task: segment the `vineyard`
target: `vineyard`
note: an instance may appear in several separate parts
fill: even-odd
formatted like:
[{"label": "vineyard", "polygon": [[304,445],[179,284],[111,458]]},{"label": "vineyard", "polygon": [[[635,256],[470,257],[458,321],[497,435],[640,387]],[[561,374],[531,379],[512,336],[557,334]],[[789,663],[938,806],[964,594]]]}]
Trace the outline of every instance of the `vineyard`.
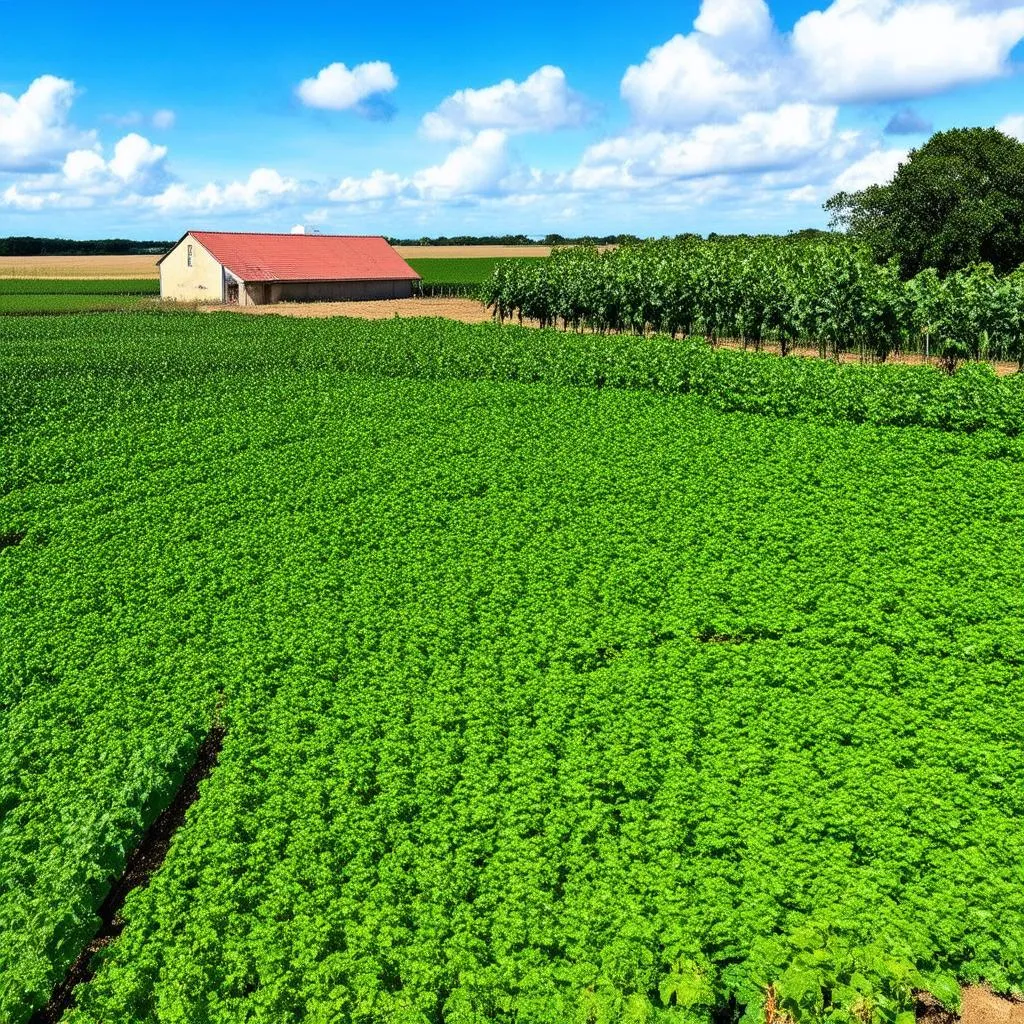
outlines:
[{"label": "vineyard", "polygon": [[365,322],[143,314],[8,319],[0,349],[0,717],[0,1021],[27,1023],[98,928],[97,911],[143,832],[172,799],[211,729],[224,731],[219,756],[153,880],[127,897],[123,930],[96,958],[97,976],[78,989],[66,1023],[337,1021],[710,1024],[711,1018],[764,1023],[767,1004],[798,1022],[912,1024],[918,989],[956,1009],[959,979],[1017,991],[1024,985],[1024,772],[1022,402],[1019,377],[999,381],[987,368],[844,367],[652,338],[605,337],[431,320]]},{"label": "vineyard", "polygon": [[797,242],[776,238],[713,240],[690,238],[639,243],[603,253],[588,247],[556,250],[546,262],[502,261],[479,294],[500,319],[525,318],[564,328],[702,335],[711,340],[738,339],[756,349],[772,342],[784,356],[797,342],[815,345],[821,355],[858,352],[883,361],[891,354],[911,352],[937,356],[951,369],[960,360],[1007,360],[1024,365],[1024,268],[999,279],[987,264],[941,277],[931,268],[904,283],[895,265],[876,265],[867,252],[843,240]]}]

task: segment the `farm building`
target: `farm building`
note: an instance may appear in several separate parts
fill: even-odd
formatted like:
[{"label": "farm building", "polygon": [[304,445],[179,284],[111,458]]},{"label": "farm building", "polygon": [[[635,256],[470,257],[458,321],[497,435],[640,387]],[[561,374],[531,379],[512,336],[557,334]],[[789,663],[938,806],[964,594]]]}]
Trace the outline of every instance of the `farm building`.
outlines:
[{"label": "farm building", "polygon": [[189,231],[159,261],[161,297],[165,299],[249,305],[288,301],[328,301],[409,297],[419,276],[382,237],[194,231]]}]

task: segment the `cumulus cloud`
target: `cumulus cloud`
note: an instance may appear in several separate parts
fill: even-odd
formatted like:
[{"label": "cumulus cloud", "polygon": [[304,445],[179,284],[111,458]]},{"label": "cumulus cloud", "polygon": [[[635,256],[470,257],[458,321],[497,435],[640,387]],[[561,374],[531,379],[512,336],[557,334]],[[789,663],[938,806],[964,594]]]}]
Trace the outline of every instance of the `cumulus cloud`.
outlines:
[{"label": "cumulus cloud", "polygon": [[413,176],[413,185],[423,197],[443,199],[461,195],[493,192],[510,169],[506,132],[486,128],[465,144],[454,149],[442,163],[422,170]]},{"label": "cumulus cloud", "polygon": [[998,10],[978,10],[959,0],[835,0],[826,10],[807,13],[794,25],[793,50],[806,67],[811,83],[820,98],[844,101],[894,99],[928,95],[960,84],[994,78],[1007,72],[1010,52],[1024,37],[1024,5]]},{"label": "cumulus cloud", "polygon": [[169,178],[165,163],[167,147],[155,145],[138,133],[130,133],[116,143],[113,157],[107,162],[99,150],[73,150],[66,155],[62,167],[62,187],[90,191],[94,194],[112,194],[130,191],[140,194],[154,193],[167,185]]},{"label": "cumulus cloud", "polygon": [[777,32],[764,0],[704,0],[690,33],[677,35],[650,50],[644,62],[627,68],[619,90],[639,124],[663,129],[680,128],[704,122],[728,120],[751,110],[769,110],[786,101],[825,103],[909,99],[1008,74],[1011,50],[1024,38],[1024,5],[993,4],[987,10],[966,0],[835,0],[823,10],[811,11],[798,19],[789,37]]},{"label": "cumulus cloud", "polygon": [[1010,115],[1003,119],[997,126],[999,130],[1012,137],[1024,142],[1024,114],[1019,114],[1015,115]]},{"label": "cumulus cloud", "polygon": [[83,185],[101,180],[108,170],[106,162],[100,153],[94,150],[74,150],[67,154],[62,168],[65,181],[73,185]]},{"label": "cumulus cloud", "polygon": [[114,155],[108,165],[110,172],[124,182],[137,187],[146,184],[156,171],[161,173],[163,162],[167,154],[167,147],[152,144],[148,139],[136,133],[130,133],[115,144]]},{"label": "cumulus cloud", "polygon": [[832,181],[832,192],[843,191],[854,192],[875,184],[884,184],[892,179],[901,163],[907,159],[908,150],[895,148],[873,150],[848,166]]},{"label": "cumulus cloud", "polygon": [[376,170],[365,178],[345,177],[328,195],[332,201],[350,204],[372,203],[390,199],[412,204],[424,202],[508,197],[515,191],[525,194],[536,190],[542,179],[540,173],[516,166],[508,150],[508,137],[505,132],[494,129],[485,129],[452,150],[442,162],[422,169],[408,176]]},{"label": "cumulus cloud", "polygon": [[422,120],[421,131],[428,138],[439,140],[469,140],[476,132],[486,129],[496,129],[511,133],[544,132],[580,126],[587,120],[589,111],[583,98],[569,88],[564,71],[560,68],[548,65],[540,68],[519,83],[509,79],[485,88],[459,90],[444,100],[435,111],[428,113]]},{"label": "cumulus cloud", "polygon": [[398,86],[398,80],[388,62],[375,61],[356,65],[350,69],[343,63],[335,62],[322,69],[315,77],[302,80],[296,91],[303,104],[310,107],[329,110],[359,110],[366,101],[392,91]]},{"label": "cumulus cloud", "polygon": [[884,133],[894,135],[925,134],[930,133],[933,127],[931,122],[924,118],[911,108],[904,108],[893,115],[887,123],[884,129]]},{"label": "cumulus cloud", "polygon": [[610,187],[649,187],[671,180],[741,172],[795,169],[810,158],[841,151],[853,138],[835,133],[837,108],[807,104],[786,104],[771,112],[750,112],[727,124],[702,124],[684,132],[649,132],[612,138],[588,148],[571,179],[575,187],[589,190]]},{"label": "cumulus cloud", "polygon": [[35,79],[20,97],[0,92],[0,170],[43,170],[58,165],[70,149],[92,147],[95,143],[95,133],[80,131],[68,123],[68,116],[75,93],[74,82],[51,75],[44,75]]},{"label": "cumulus cloud", "polygon": [[226,185],[210,183],[199,189],[191,189],[180,183],[174,183],[150,199],[151,204],[164,213],[200,211],[256,210],[290,198],[297,198],[300,190],[298,180],[284,177],[272,168],[258,168],[252,172],[245,182],[232,182]]},{"label": "cumulus cloud", "polygon": [[337,202],[357,203],[387,199],[398,195],[409,188],[410,181],[400,175],[379,170],[375,170],[366,178],[348,177],[341,180],[336,188],[328,193],[328,198]]},{"label": "cumulus cloud", "polygon": [[628,67],[619,89],[638,123],[669,128],[686,126],[713,119],[726,119],[754,109],[772,108],[778,98],[781,62],[767,7],[762,0],[704,0],[695,23],[695,30],[687,35],[679,34],[650,50],[643,64]]}]

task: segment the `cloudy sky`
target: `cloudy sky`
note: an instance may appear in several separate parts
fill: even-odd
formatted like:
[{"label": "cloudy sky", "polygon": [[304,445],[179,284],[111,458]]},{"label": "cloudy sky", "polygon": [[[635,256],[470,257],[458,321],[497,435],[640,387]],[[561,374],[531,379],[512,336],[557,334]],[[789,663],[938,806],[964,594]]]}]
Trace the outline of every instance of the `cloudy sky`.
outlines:
[{"label": "cloudy sky", "polygon": [[299,223],[325,231],[409,236],[473,233],[583,233],[778,230],[826,224],[821,202],[839,188],[854,189],[889,177],[899,160],[934,129],[993,124],[1024,139],[1024,0],[833,0],[820,6],[759,0],[566,4],[548,2],[411,4],[184,5],[109,2],[29,4],[23,0],[0,0],[0,234],[172,238],[191,227],[287,231]]}]

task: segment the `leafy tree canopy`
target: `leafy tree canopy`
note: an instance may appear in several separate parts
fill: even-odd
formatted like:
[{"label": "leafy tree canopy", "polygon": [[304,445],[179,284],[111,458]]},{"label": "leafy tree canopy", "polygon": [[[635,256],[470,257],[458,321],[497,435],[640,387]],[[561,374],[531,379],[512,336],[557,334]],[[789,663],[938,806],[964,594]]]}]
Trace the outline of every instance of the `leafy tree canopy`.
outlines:
[{"label": "leafy tree canopy", "polygon": [[936,133],[921,147],[912,151],[888,184],[871,186],[855,193],[841,192],[829,199],[824,208],[832,215],[831,225],[867,243],[880,261],[897,258],[904,276],[910,277],[927,267],[935,267],[942,275],[975,263],[990,262],[998,273],[1008,273],[1024,263],[1024,144],[993,128],[967,128]]}]

